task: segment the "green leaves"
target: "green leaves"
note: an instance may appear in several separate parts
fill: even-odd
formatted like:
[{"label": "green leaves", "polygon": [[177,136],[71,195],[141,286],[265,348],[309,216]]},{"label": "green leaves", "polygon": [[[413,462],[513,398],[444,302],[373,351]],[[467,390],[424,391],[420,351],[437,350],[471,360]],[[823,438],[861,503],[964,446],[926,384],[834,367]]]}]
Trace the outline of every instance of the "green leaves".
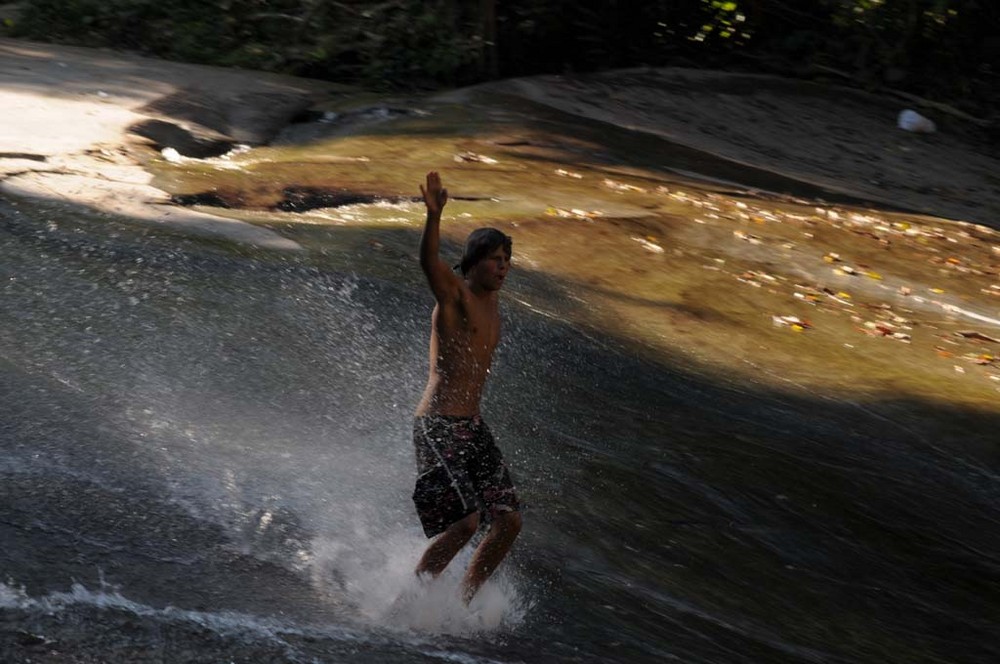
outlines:
[{"label": "green leaves", "polygon": [[[738,45],[742,45],[752,36],[752,30],[744,25],[746,18],[745,14],[741,12],[737,2],[720,0],[702,0],[705,19],[700,28],[690,39],[695,42],[714,44],[721,40],[728,40],[736,36]],[[709,42],[709,37],[715,38]]]}]

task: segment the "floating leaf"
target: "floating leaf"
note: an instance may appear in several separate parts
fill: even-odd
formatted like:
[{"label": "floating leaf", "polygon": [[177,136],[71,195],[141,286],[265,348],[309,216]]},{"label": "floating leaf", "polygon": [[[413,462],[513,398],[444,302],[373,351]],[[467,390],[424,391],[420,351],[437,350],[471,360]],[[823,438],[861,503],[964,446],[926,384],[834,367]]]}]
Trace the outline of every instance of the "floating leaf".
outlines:
[{"label": "floating leaf", "polygon": [[772,315],[772,321],[775,326],[785,326],[790,327],[793,331],[800,332],[804,330],[811,329],[813,326],[809,321],[801,319],[796,316],[784,315],[786,316]]},{"label": "floating leaf", "polygon": [[495,164],[499,163],[497,160],[487,156],[467,151],[454,155],[454,161],[459,162],[467,162],[491,164]]}]

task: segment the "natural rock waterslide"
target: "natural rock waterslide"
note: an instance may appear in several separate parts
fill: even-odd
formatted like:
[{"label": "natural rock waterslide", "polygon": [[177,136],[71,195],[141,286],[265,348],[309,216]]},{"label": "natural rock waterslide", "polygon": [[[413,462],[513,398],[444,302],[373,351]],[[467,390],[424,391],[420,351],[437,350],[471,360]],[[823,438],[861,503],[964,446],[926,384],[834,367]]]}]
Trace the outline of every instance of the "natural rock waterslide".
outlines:
[{"label": "natural rock waterslide", "polygon": [[[390,96],[320,84],[5,41],[1,163],[8,176],[0,207],[5,325],[0,326],[5,414],[0,441],[0,533],[7,564],[0,585],[0,659],[12,661],[551,662],[997,662],[997,391],[1000,387],[1000,235],[992,229],[996,164],[968,128],[938,117],[941,135],[900,133],[886,104],[799,94],[797,83],[705,72],[627,72],[503,82],[436,95]],[[426,379],[426,328],[432,301],[414,257],[424,215],[414,187],[428,168],[442,170],[453,196],[442,223],[442,255],[452,258],[469,229],[489,223],[514,236],[514,269],[503,291],[504,333],[484,404],[528,504],[524,537],[497,579],[492,602],[470,614],[449,590],[400,622],[384,613],[408,581],[424,540],[412,513],[411,409]],[[277,89],[297,98],[266,133],[240,134],[249,113]],[[890,172],[876,184],[867,181],[882,158]],[[112,180],[121,189],[84,199]]]}]

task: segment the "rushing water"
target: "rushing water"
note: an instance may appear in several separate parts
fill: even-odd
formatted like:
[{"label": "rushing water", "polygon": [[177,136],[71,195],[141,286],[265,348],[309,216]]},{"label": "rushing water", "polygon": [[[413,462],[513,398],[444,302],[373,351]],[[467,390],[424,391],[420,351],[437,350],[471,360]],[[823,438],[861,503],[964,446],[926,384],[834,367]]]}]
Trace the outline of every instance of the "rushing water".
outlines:
[{"label": "rushing water", "polygon": [[461,611],[452,598],[456,580],[449,578],[409,615],[384,620],[386,605],[404,588],[423,541],[408,502],[413,467],[408,437],[411,408],[424,382],[428,297],[418,279],[407,285],[318,268],[304,260],[248,257],[131,231],[97,234],[92,222],[52,210],[4,207],[0,249],[4,266],[2,522],[6,580],[0,591],[5,659],[43,661],[57,653],[96,652],[102,661],[424,661],[985,662],[997,660],[998,486],[994,469],[962,453],[968,436],[997,426],[996,416],[922,406],[924,423],[906,403],[893,406],[911,414],[892,418],[855,404],[708,380],[677,365],[639,358],[613,337],[602,340],[505,299],[505,333],[485,403],[527,504],[525,535],[474,615]]}]

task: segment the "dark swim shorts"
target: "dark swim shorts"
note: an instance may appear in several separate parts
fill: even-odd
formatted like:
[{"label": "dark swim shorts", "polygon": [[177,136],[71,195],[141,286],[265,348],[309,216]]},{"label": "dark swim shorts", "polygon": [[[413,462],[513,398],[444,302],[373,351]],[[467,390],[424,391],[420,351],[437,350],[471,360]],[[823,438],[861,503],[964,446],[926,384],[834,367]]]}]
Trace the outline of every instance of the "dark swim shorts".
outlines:
[{"label": "dark swim shorts", "polygon": [[479,415],[472,418],[435,415],[415,417],[413,437],[418,471],[413,499],[426,536],[433,537],[447,529],[450,525],[472,513],[478,511],[482,520],[487,523],[501,514],[520,510],[520,505],[514,490],[509,471],[488,427]]}]

